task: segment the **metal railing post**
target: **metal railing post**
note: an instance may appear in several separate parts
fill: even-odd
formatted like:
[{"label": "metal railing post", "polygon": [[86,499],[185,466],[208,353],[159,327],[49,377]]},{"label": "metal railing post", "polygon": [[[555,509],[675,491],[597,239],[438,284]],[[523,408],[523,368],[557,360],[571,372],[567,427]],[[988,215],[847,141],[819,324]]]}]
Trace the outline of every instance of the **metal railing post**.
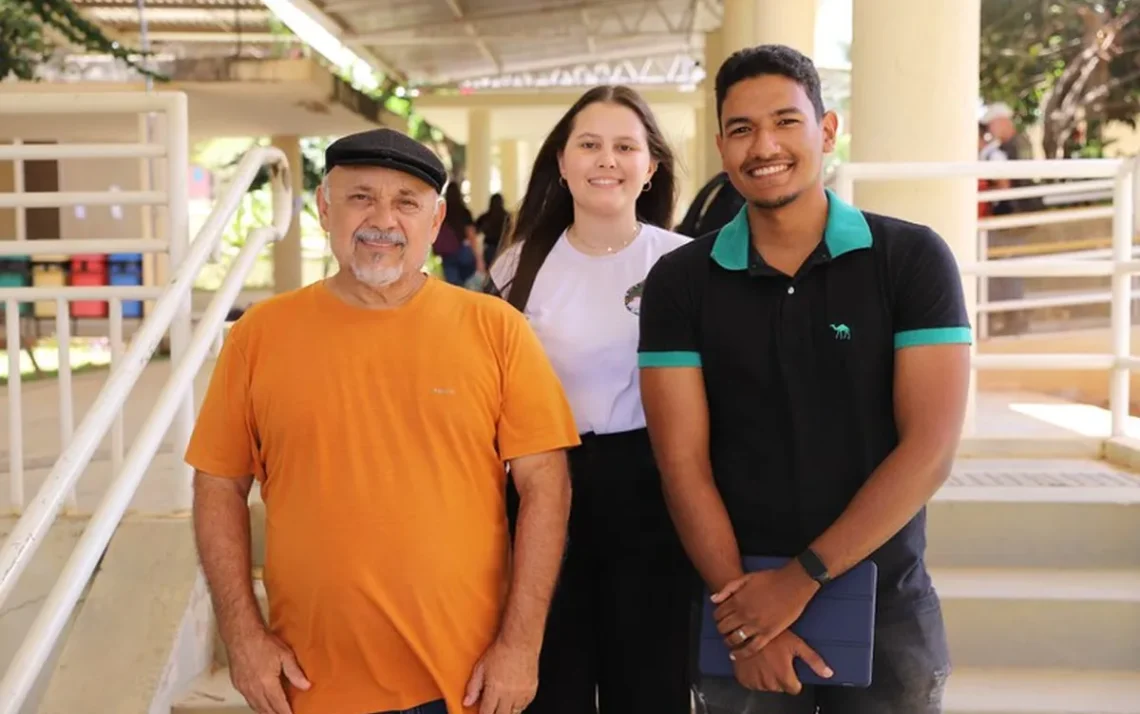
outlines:
[{"label": "metal railing post", "polygon": [[[118,366],[112,370],[97,397],[87,411],[66,447],[0,548],[0,606],[13,591],[16,581],[41,544],[67,493],[74,485],[91,459],[96,447],[104,438],[162,337],[173,323],[195,277],[208,258],[209,253],[235,214],[245,192],[264,164],[283,164],[287,160],[278,149],[258,148],[247,153],[238,166],[226,191],[218,200],[183,260],[163,289],[133,286],[0,288],[0,299],[40,299],[62,295],[78,299],[152,299],[158,295],[153,312],[140,325]],[[273,226],[283,235],[291,219],[291,200],[275,201]],[[291,187],[274,183],[274,190],[288,193]]]},{"label": "metal railing post", "polygon": [[[188,106],[185,94],[172,95],[166,114],[165,136],[168,154],[166,160],[167,188],[166,192],[170,199],[167,209],[167,225],[171,275],[178,274],[189,248],[188,190],[189,170]],[[193,383],[185,393],[173,421],[171,435],[172,448],[177,464],[174,469],[175,479],[171,487],[181,493],[176,502],[189,506],[191,497],[191,482],[193,470],[181,460],[189,444],[195,417]],[[184,356],[192,334],[192,289],[184,293],[184,299],[179,305],[170,328],[171,354],[172,367],[176,367]]]},{"label": "metal railing post", "polygon": [[1115,268],[1112,278],[1111,331],[1113,355],[1116,361],[1112,370],[1110,386],[1111,437],[1125,436],[1130,413],[1130,386],[1131,370],[1126,362],[1130,358],[1132,326],[1131,311],[1131,291],[1132,275],[1127,265],[1131,261],[1132,253],[1136,162],[1130,162],[1121,167],[1115,179],[1113,201],[1113,261]]}]

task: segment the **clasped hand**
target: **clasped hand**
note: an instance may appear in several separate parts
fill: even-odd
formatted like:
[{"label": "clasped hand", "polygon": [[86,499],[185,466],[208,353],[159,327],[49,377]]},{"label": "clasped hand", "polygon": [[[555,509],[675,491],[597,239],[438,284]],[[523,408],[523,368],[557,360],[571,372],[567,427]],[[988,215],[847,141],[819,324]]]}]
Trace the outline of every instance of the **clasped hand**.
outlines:
[{"label": "clasped hand", "polygon": [[747,688],[796,694],[802,687],[792,668],[793,659],[798,655],[822,677],[829,677],[833,674],[824,661],[798,637],[788,629],[799,617],[818,588],[817,584],[794,562],[783,568],[747,574],[729,583],[711,598],[717,608],[713,614],[719,630],[731,652],[738,680]]}]

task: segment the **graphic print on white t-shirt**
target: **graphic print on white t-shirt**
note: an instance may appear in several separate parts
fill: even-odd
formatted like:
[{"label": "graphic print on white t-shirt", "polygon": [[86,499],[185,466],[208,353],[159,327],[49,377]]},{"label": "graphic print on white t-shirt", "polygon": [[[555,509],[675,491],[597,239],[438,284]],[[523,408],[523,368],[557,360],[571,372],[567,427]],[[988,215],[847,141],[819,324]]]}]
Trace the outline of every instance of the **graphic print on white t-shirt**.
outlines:
[{"label": "graphic print on white t-shirt", "polygon": [[[617,253],[597,256],[586,255],[572,245],[564,233],[557,241],[537,275],[525,312],[562,382],[581,433],[616,433],[645,427],[645,419],[641,403],[637,369],[638,319],[645,278],[658,258],[689,241],[688,237],[645,224],[633,242]],[[491,280],[506,298],[518,263],[522,245],[514,244],[491,267]]]},{"label": "graphic print on white t-shirt", "polygon": [[640,306],[641,300],[644,290],[644,279],[635,285],[630,287],[626,292],[624,302],[627,310],[636,315],[640,315]]}]

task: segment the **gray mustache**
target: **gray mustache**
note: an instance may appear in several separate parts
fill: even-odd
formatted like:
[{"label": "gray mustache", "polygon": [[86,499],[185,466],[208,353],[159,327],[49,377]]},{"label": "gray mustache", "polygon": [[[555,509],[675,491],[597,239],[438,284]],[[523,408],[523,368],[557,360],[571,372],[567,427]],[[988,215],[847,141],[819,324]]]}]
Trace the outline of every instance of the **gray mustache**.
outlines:
[{"label": "gray mustache", "polygon": [[399,246],[403,246],[407,244],[407,239],[405,235],[398,231],[387,231],[374,228],[360,228],[354,234],[354,239],[367,242],[384,242]]}]

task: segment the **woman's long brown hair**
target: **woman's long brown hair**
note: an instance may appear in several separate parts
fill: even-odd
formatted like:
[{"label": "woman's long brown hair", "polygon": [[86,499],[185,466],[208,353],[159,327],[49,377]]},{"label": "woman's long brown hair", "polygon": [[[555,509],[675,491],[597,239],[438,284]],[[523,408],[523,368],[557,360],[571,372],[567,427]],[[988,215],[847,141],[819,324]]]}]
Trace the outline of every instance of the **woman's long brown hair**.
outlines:
[{"label": "woman's long brown hair", "polygon": [[658,164],[649,188],[638,197],[635,213],[640,221],[670,230],[675,198],[675,170],[673,153],[658,126],[651,110],[639,94],[629,87],[605,85],[593,88],[582,95],[553,128],[537,154],[526,192],[511,235],[504,248],[516,242],[522,243],[518,264],[513,279],[506,285],[496,287],[502,292],[509,286],[508,302],[521,311],[525,308],[538,273],[562,233],[572,224],[574,217],[573,197],[560,181],[559,156],[568,142],[577,116],[583,109],[597,102],[607,102],[625,106],[637,114],[645,129],[650,155]]}]

